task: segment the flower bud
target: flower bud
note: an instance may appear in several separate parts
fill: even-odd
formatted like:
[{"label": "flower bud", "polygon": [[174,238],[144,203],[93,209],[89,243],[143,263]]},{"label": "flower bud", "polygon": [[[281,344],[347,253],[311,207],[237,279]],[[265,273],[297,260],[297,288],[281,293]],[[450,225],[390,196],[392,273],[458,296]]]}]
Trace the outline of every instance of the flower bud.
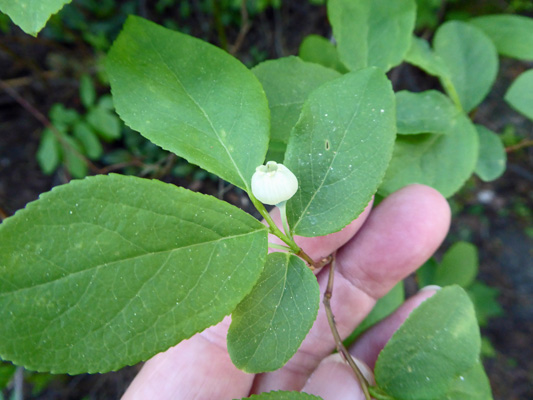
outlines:
[{"label": "flower bud", "polygon": [[264,165],[258,166],[252,178],[251,182],[252,192],[255,197],[264,204],[275,205],[288,200],[295,194],[298,188],[298,181],[295,175],[286,167],[282,164],[277,163],[273,161],[269,161]]}]

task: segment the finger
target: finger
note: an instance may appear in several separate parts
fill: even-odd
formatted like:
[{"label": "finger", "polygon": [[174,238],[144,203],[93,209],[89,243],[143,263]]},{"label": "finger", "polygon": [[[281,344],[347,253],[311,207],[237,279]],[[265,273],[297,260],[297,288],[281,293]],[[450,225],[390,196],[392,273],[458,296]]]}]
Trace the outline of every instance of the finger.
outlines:
[{"label": "finger", "polygon": [[221,323],[198,334],[163,353],[158,354],[145,364],[124,395],[123,400],[167,399],[178,400],[202,399],[223,400],[247,397],[250,391],[254,375],[245,373],[237,369],[231,361],[227,351],[226,342],[226,334],[230,321],[229,316]]},{"label": "finger", "polygon": [[[322,360],[305,384],[302,391],[319,396],[325,400],[364,399],[364,395],[352,370],[337,352],[336,353]],[[415,307],[434,294],[436,290],[423,290],[408,300],[390,316],[371,328],[358,340],[356,345],[350,349],[350,353],[354,355],[358,365],[364,373],[364,366],[370,371],[374,366],[378,355],[393,334],[405,320]],[[364,377],[369,381],[373,381],[373,376],[368,376],[370,372]]]},{"label": "finger", "polygon": [[[171,399],[207,398],[214,399],[238,398],[248,396],[253,379],[253,375],[247,374],[237,369],[232,363],[227,353],[226,340],[227,331],[230,323],[230,318],[226,318],[223,323],[214,326],[184,342],[154,357],[145,364],[128,389],[123,399],[144,399],[148,398]],[[354,221],[341,231],[321,238],[312,238],[296,237],[295,239],[310,256],[318,260],[330,254],[350,239],[357,230],[361,227],[369,213],[371,206],[370,204],[358,219]],[[273,212],[273,219],[281,226],[279,211],[277,207]]]},{"label": "finger", "polygon": [[[411,185],[389,196],[372,212],[359,232],[338,251],[333,296],[331,303],[339,333],[345,338],[360,323],[373,307],[376,300],[384,295],[398,282],[414,271],[428,259],[440,245],[448,230],[450,218],[450,212],[446,200],[435,190],[423,185]],[[310,374],[324,357],[331,353],[335,346],[323,306],[321,306],[317,319],[296,355],[280,370],[258,376],[254,383],[253,392],[276,390],[300,390]],[[327,271],[322,271],[317,277],[323,293],[327,280]]]}]

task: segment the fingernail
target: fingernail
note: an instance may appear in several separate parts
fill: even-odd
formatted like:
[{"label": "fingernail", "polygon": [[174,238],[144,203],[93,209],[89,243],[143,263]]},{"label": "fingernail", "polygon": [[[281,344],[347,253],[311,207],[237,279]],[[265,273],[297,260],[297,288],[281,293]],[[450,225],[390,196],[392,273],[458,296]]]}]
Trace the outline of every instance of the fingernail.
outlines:
[{"label": "fingernail", "polygon": [[441,289],[441,286],[435,285],[429,285],[420,289],[419,292],[428,291],[437,291]]}]

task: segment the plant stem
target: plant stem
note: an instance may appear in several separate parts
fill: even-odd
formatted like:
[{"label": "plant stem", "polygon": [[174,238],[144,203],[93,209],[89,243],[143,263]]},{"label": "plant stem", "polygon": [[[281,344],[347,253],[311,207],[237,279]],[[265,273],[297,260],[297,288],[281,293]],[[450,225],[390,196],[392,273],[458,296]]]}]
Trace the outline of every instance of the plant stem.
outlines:
[{"label": "plant stem", "polygon": [[291,248],[287,246],[274,243],[270,242],[268,242],[268,247],[275,249],[286,251],[291,251]]},{"label": "plant stem", "polygon": [[289,238],[289,239],[293,240],[292,234],[291,234],[287,218],[286,211],[286,201],[280,203],[276,206],[279,208],[282,222],[282,225],[285,233]]},{"label": "plant stem", "polygon": [[336,325],[330,302],[333,292],[334,271],[336,259],[336,253],[333,253],[328,277],[328,281],[325,293],[324,294],[323,303],[325,307],[329,325],[334,338],[337,350],[344,358],[351,368],[363,391],[366,400],[371,400],[371,399],[368,387],[368,383],[355,363],[353,359],[344,345],[336,326]]}]

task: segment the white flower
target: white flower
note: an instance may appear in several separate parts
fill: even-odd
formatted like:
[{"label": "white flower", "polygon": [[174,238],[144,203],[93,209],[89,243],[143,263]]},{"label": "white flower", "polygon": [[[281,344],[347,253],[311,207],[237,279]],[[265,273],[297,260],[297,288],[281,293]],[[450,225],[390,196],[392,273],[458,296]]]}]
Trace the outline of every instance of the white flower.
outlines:
[{"label": "white flower", "polygon": [[273,161],[269,161],[264,165],[258,166],[251,180],[252,193],[258,200],[265,204],[276,205],[290,199],[296,192],[298,188],[298,181],[295,175],[286,167],[282,164],[277,163]]}]

